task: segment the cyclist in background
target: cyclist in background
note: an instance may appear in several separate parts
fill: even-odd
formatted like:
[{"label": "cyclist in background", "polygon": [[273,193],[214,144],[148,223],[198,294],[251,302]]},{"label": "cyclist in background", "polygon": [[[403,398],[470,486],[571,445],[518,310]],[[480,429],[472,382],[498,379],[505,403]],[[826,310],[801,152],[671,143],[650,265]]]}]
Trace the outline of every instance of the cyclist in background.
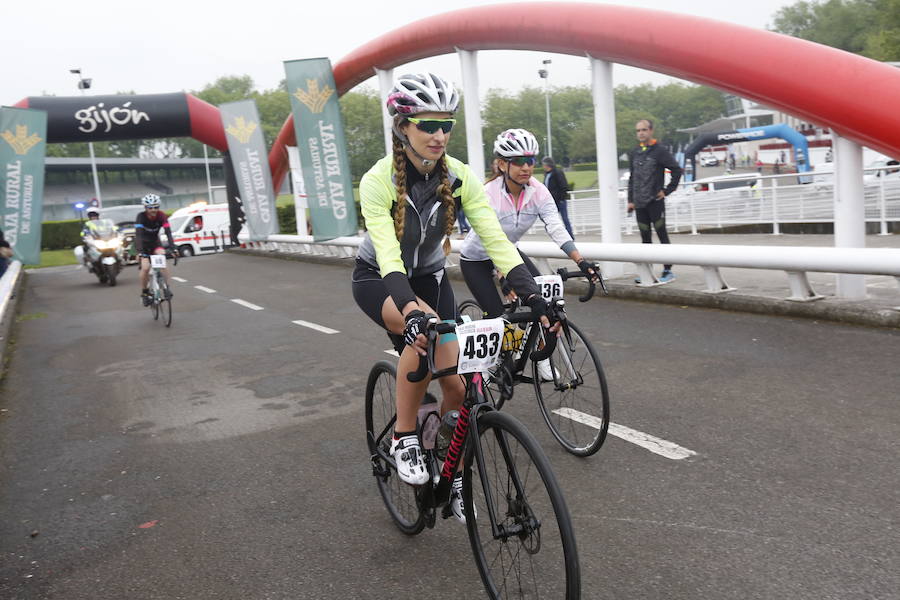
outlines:
[{"label": "cyclist in background", "polygon": [[[512,244],[508,241],[488,203],[478,178],[467,165],[445,154],[459,99],[455,88],[438,76],[428,72],[399,76],[387,100],[387,110],[393,118],[393,152],[377,162],[360,180],[360,201],[367,232],[357,254],[352,280],[354,300],[375,323],[387,330],[400,355],[396,392],[397,414],[391,448],[401,480],[412,485],[426,484],[428,475],[416,434],[417,411],[431,378],[418,383],[408,382],[406,374],[417,369],[420,355],[426,354],[427,340],[423,333],[432,318],[453,321],[456,316],[455,299],[444,270],[455,220],[455,197],[459,199],[471,227],[478,233],[489,255],[506,274],[513,288],[536,310],[546,312],[546,305],[534,281]],[[458,408],[464,400],[465,386],[461,377],[440,378],[443,395],[442,412]],[[441,336],[434,356],[440,369],[457,364],[458,350],[455,334]],[[458,474],[453,484],[450,505],[458,520],[465,522],[461,492],[461,478]],[[545,315],[544,327],[550,327]]]},{"label": "cyclist in background", "polygon": [[[483,185],[490,204],[496,213],[503,229],[510,242],[517,243],[539,218],[542,222],[548,235],[594,282],[599,280],[599,267],[583,258],[565,227],[550,191],[532,175],[540,147],[533,134],[523,129],[509,129],[498,135],[494,143],[494,151],[499,172]],[[499,317],[503,311],[502,301],[493,283],[494,263],[488,255],[477,232],[471,231],[462,243],[460,267],[467,285],[487,318]],[[534,263],[519,251],[525,263],[533,276],[541,275]],[[504,282],[503,294],[511,299],[516,295]]]},{"label": "cyclist in background", "polygon": [[[160,230],[164,229],[169,240],[170,251],[175,249],[175,240],[165,213],[160,208],[161,202],[159,196],[152,194],[147,194],[141,199],[145,210],[137,215],[135,222],[135,245],[136,253],[140,258],[140,274],[141,296],[144,306],[149,306],[151,300],[148,287],[150,264],[149,254],[166,254],[160,236]],[[162,270],[166,280],[170,285],[170,275],[168,267]],[[173,295],[169,285],[166,292],[169,300]]]}]

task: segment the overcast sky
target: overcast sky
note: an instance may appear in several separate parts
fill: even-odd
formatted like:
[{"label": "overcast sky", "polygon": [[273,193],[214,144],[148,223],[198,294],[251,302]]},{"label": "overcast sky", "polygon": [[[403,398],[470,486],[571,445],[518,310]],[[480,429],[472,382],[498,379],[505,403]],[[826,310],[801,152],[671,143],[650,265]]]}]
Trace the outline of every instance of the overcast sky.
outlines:
[{"label": "overcast sky", "polygon": [[[522,3],[509,0],[486,2],[455,0],[449,2],[337,0],[254,0],[245,3],[199,0],[161,0],[139,3],[86,0],[79,2],[29,0],[4,3],[0,53],[2,79],[0,104],[10,105],[25,97],[46,94],[77,95],[76,78],[68,69],[79,68],[95,82],[90,93],[109,94],[132,89],[139,94],[197,90],[225,75],[251,75],[258,89],[274,88],[284,76],[282,60],[327,56],[335,64],[351,51],[393,29],[431,15],[484,4],[509,4],[510,11],[522,11]],[[565,55],[517,51],[479,51],[480,86],[483,94],[491,87],[517,91],[525,85],[543,85],[537,74],[541,61],[550,57],[550,85],[588,85],[590,81],[587,59]],[[761,0],[737,3],[720,0],[693,0],[679,3],[663,0],[634,0],[617,4],[679,12],[765,29],[778,9],[794,2],[787,0]],[[632,85],[644,82],[660,84],[675,80],[653,72],[617,65],[614,71],[614,83]],[[410,70],[431,69],[459,83],[459,60],[454,54],[410,63]],[[365,83],[374,88],[378,84],[374,78]]]}]

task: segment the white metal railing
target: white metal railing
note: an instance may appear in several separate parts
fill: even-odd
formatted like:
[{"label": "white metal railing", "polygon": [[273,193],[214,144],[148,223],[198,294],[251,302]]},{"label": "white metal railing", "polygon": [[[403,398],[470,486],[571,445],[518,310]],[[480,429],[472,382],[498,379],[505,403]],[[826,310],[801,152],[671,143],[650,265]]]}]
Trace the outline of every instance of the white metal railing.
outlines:
[{"label": "white metal railing", "polygon": [[[816,300],[823,297],[814,292],[808,281],[806,272],[820,272],[894,276],[900,281],[900,249],[849,248],[780,246],[774,247],[735,245],[678,245],[579,243],[579,250],[584,257],[591,261],[635,263],[641,279],[640,287],[650,287],[661,284],[652,272],[652,264],[671,264],[700,266],[704,270],[705,292],[720,293],[735,290],[724,281],[719,271],[721,267],[779,270],[785,271],[791,295],[787,299],[798,301]],[[361,243],[363,237],[345,237],[316,242],[312,236],[272,235],[264,241],[250,242],[246,233],[241,233],[238,238],[246,247],[270,251],[352,258],[356,253],[352,250]],[[518,245],[528,256],[541,261],[567,258],[558,246],[551,242],[520,241]],[[451,240],[452,250],[458,253],[462,240]],[[550,272],[549,263],[540,265],[545,272]]]},{"label": "white metal railing", "polygon": [[[666,203],[668,229],[675,232],[688,229],[695,234],[704,228],[754,224],[771,225],[773,233],[780,233],[779,225],[793,223],[834,223],[833,177],[831,173],[768,175],[764,176],[750,172],[738,174],[761,181],[753,188],[735,188],[710,191],[694,191],[695,182],[680,183],[677,191],[668,197]],[[865,209],[865,221],[880,223],[880,234],[888,235],[888,222],[900,222],[900,175],[884,176],[883,169],[865,169],[868,174],[864,187]],[[601,227],[599,191],[595,189],[573,191],[569,193],[568,212],[575,234],[598,233]],[[620,221],[625,235],[633,234],[636,228],[634,220],[627,212],[627,188],[619,188]],[[539,231],[543,225],[537,223],[531,232]],[[803,184],[798,182],[800,178],[813,181]]]},{"label": "white metal railing", "polygon": [[21,273],[22,264],[17,259],[10,262],[2,277],[0,277],[0,323],[5,320],[7,310],[12,306],[10,301],[18,279]]}]

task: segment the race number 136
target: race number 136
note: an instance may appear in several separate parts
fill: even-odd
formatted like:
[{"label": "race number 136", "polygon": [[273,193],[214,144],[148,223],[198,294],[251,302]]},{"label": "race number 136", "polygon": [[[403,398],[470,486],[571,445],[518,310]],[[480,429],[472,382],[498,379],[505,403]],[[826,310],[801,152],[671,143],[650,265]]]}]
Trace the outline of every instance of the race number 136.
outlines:
[{"label": "race number 136", "polygon": [[563,296],[563,287],[562,278],[558,275],[545,275],[533,278],[540,288],[543,297],[549,300],[555,297],[559,297]]}]

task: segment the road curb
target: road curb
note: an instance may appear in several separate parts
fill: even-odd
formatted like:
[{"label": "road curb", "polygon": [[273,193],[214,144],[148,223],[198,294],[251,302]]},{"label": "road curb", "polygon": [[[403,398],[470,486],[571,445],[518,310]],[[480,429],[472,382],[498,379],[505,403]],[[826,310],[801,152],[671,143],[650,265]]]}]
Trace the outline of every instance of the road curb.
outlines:
[{"label": "road curb", "polygon": [[[900,329],[900,311],[889,309],[874,309],[844,304],[841,300],[828,298],[807,302],[799,302],[783,299],[729,292],[718,294],[659,286],[648,288],[643,288],[630,284],[607,282],[610,297],[620,299],[717,309],[738,312],[805,318],[876,327]],[[279,252],[253,249],[230,248],[227,252],[287,260],[353,267],[353,259],[334,256]],[[446,270],[452,279],[463,280],[459,268],[454,266]],[[570,281],[569,285],[587,289],[587,283],[580,281]]]},{"label": "road curb", "polygon": [[24,269],[18,272],[16,279],[12,284],[10,292],[9,301],[0,317],[0,380],[4,379],[7,359],[7,350],[11,335],[12,327],[17,314],[18,302],[20,298],[26,275]]}]

